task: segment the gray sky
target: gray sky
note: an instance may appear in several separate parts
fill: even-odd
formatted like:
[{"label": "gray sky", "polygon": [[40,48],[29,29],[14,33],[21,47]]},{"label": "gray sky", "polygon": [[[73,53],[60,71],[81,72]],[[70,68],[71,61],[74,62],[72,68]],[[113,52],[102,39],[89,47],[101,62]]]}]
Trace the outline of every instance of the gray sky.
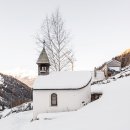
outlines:
[{"label": "gray sky", "polygon": [[75,70],[92,70],[96,66],[100,65],[104,62],[119,54],[124,50],[130,47],[130,0],[0,0],[0,71],[13,69],[16,68],[23,68],[29,70],[36,70],[37,68],[35,63],[37,59],[38,54],[36,50],[37,48],[35,43],[36,41],[34,37],[39,30],[43,20],[47,14],[49,15],[54,12],[56,8],[59,8],[63,18],[65,20],[66,28],[71,32],[72,38],[71,42],[75,53],[76,61],[75,66]]}]

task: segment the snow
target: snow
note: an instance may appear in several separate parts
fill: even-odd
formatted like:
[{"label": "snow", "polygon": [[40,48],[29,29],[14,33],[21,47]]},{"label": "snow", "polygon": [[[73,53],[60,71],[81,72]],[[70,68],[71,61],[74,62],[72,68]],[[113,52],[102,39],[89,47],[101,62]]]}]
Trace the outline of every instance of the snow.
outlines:
[{"label": "snow", "polygon": [[11,109],[6,109],[1,113],[2,117],[5,117],[12,113]]},{"label": "snow", "polygon": [[120,72],[120,67],[109,67],[110,70],[114,70],[118,72],[119,70]]},{"label": "snow", "polygon": [[2,76],[0,74],[0,84],[3,84],[4,82],[4,80]]},{"label": "snow", "polygon": [[88,71],[73,71],[75,72],[69,71],[65,71],[63,72],[54,72],[46,76],[38,76],[38,77],[34,83],[33,88],[36,89],[71,89],[69,88],[75,89],[83,87],[87,85],[91,78],[91,73]]},{"label": "snow", "polygon": [[99,91],[103,93],[102,97],[100,99],[88,104],[88,105],[77,111],[72,112],[54,113],[48,113],[40,114],[39,116],[39,120],[38,120],[31,122],[32,117],[32,111],[26,112],[17,113],[12,114],[9,116],[0,120],[0,128],[3,130],[130,130],[130,93],[129,95],[130,89],[130,76],[122,78],[116,80],[116,81],[111,80],[111,82],[107,84],[102,84],[93,85],[92,88],[92,92],[99,92]]},{"label": "snow", "polygon": [[127,66],[121,69],[123,71],[130,70],[130,65]]},{"label": "snow", "polygon": [[[6,110],[1,111],[0,116],[2,118],[4,118],[15,112],[17,113],[20,112],[26,111],[32,109],[32,102],[26,102],[28,103],[24,103],[20,105],[9,109],[9,108],[4,109]],[[4,99],[2,98],[0,97],[0,99]]]}]

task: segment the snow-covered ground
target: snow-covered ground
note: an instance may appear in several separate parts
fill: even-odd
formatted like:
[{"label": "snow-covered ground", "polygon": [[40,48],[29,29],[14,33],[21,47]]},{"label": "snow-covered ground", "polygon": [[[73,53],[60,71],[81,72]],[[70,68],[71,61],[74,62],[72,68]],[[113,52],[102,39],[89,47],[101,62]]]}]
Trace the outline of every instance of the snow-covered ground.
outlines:
[{"label": "snow-covered ground", "polygon": [[[0,119],[3,118],[4,118],[14,113],[16,113],[26,111],[32,110],[33,106],[32,107],[32,102],[26,102],[28,103],[24,103],[18,106],[11,108],[6,108],[5,110],[1,111],[0,112]],[[0,101],[2,98],[3,97],[0,97]]]},{"label": "snow-covered ground", "polygon": [[92,88],[92,92],[102,92],[103,94],[101,98],[100,99],[93,102],[81,109],[77,111],[72,112],[54,113],[48,113],[39,115],[39,120],[38,120],[31,122],[32,116],[32,111],[22,112],[18,113],[14,113],[7,117],[0,120],[0,129],[3,130],[130,130],[130,80],[130,76],[127,77],[118,79],[107,84],[93,85]]}]

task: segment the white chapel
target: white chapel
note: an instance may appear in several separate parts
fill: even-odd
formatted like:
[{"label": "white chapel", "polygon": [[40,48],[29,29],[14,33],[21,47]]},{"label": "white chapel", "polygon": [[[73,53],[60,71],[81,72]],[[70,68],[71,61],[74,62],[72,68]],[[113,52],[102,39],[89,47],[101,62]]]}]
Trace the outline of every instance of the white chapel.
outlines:
[{"label": "white chapel", "polygon": [[38,114],[42,113],[57,112],[72,111],[77,110],[85,105],[87,105],[91,100],[91,91],[90,87],[91,79],[91,73],[88,71],[71,71],[53,72],[49,73],[49,71],[50,63],[45,49],[44,47],[39,57],[37,62],[38,68],[38,76],[34,83],[33,88],[33,119],[36,119],[38,115]]}]

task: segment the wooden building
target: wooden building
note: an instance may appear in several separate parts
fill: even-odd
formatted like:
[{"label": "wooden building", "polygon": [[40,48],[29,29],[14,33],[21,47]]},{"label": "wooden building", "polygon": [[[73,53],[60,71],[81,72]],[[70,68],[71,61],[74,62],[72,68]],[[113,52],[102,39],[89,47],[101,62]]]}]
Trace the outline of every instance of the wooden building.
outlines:
[{"label": "wooden building", "polygon": [[103,67],[100,69],[103,71],[106,78],[112,76],[113,76],[120,72],[121,70],[121,62],[118,61],[114,59],[111,60],[105,63]]}]

